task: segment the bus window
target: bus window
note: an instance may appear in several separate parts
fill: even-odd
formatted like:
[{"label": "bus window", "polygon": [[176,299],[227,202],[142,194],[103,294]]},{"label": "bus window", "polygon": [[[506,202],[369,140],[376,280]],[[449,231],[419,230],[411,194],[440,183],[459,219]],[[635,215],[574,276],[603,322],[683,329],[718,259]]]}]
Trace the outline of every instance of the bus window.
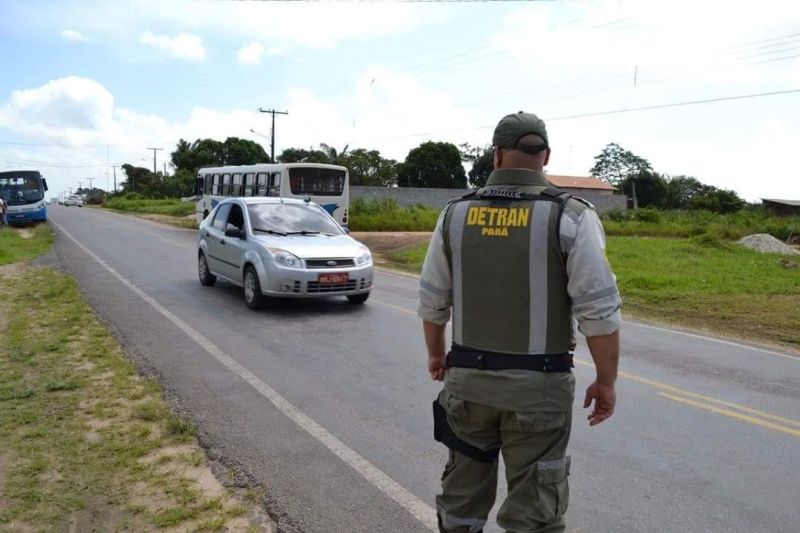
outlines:
[{"label": "bus window", "polygon": [[242,196],[242,173],[237,173],[233,174],[232,187],[230,195],[233,196]]},{"label": "bus window", "polygon": [[343,194],[345,182],[345,172],[341,170],[324,168],[310,167],[293,167],[289,169],[290,185],[290,190],[293,195],[341,196]]},{"label": "bus window", "polygon": [[270,177],[270,189],[269,196],[280,196],[280,192],[281,172],[273,172]]},{"label": "bus window", "polygon": [[252,172],[245,175],[244,184],[244,197],[250,197],[254,195],[254,180],[255,176]]},{"label": "bus window", "polygon": [[268,178],[269,174],[265,173],[257,173],[257,196],[268,196]]},{"label": "bus window", "polygon": [[220,194],[222,196],[229,196],[231,191],[231,174],[222,174],[222,180]]},{"label": "bus window", "polygon": [[220,183],[220,174],[213,174],[211,178],[210,194],[215,196],[219,195]]}]

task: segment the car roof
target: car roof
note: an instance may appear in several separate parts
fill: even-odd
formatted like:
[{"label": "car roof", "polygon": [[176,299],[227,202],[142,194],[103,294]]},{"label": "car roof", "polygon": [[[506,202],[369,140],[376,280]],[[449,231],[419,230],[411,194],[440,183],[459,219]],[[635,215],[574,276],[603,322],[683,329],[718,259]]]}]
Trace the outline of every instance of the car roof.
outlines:
[{"label": "car roof", "polygon": [[273,197],[235,197],[233,198],[229,198],[220,203],[236,201],[241,201],[247,205],[268,204],[292,204],[296,205],[309,203],[313,205],[318,205],[313,202],[306,202],[305,200],[289,198]]}]

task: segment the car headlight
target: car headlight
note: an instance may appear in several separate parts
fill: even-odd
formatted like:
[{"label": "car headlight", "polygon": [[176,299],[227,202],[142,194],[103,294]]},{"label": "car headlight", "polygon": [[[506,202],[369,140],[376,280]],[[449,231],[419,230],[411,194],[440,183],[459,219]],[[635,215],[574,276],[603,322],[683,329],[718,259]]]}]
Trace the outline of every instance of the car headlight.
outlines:
[{"label": "car headlight", "polygon": [[368,264],[372,261],[372,257],[370,252],[368,248],[363,245],[360,249],[361,254],[357,257],[355,261],[356,265],[364,265]]},{"label": "car headlight", "polygon": [[303,268],[302,260],[298,257],[285,250],[277,248],[269,248],[274,260],[278,265],[290,268]]}]

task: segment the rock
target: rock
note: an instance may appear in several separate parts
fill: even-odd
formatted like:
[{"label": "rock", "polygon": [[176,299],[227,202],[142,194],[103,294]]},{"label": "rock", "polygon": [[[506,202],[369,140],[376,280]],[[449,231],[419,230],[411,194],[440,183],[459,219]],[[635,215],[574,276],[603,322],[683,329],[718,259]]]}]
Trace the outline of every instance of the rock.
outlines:
[{"label": "rock", "polygon": [[744,237],[738,241],[739,244],[753,250],[764,253],[773,253],[787,255],[800,255],[800,252],[769,234],[755,234]]}]

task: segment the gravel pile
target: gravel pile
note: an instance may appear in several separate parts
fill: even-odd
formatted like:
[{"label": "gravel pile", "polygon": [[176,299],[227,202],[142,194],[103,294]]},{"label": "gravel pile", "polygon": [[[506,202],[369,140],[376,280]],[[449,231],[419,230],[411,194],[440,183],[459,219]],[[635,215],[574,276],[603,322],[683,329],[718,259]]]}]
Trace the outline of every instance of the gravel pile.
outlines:
[{"label": "gravel pile", "polygon": [[768,234],[755,234],[744,237],[737,242],[748,248],[764,253],[772,253],[788,255],[800,255],[799,251]]}]

